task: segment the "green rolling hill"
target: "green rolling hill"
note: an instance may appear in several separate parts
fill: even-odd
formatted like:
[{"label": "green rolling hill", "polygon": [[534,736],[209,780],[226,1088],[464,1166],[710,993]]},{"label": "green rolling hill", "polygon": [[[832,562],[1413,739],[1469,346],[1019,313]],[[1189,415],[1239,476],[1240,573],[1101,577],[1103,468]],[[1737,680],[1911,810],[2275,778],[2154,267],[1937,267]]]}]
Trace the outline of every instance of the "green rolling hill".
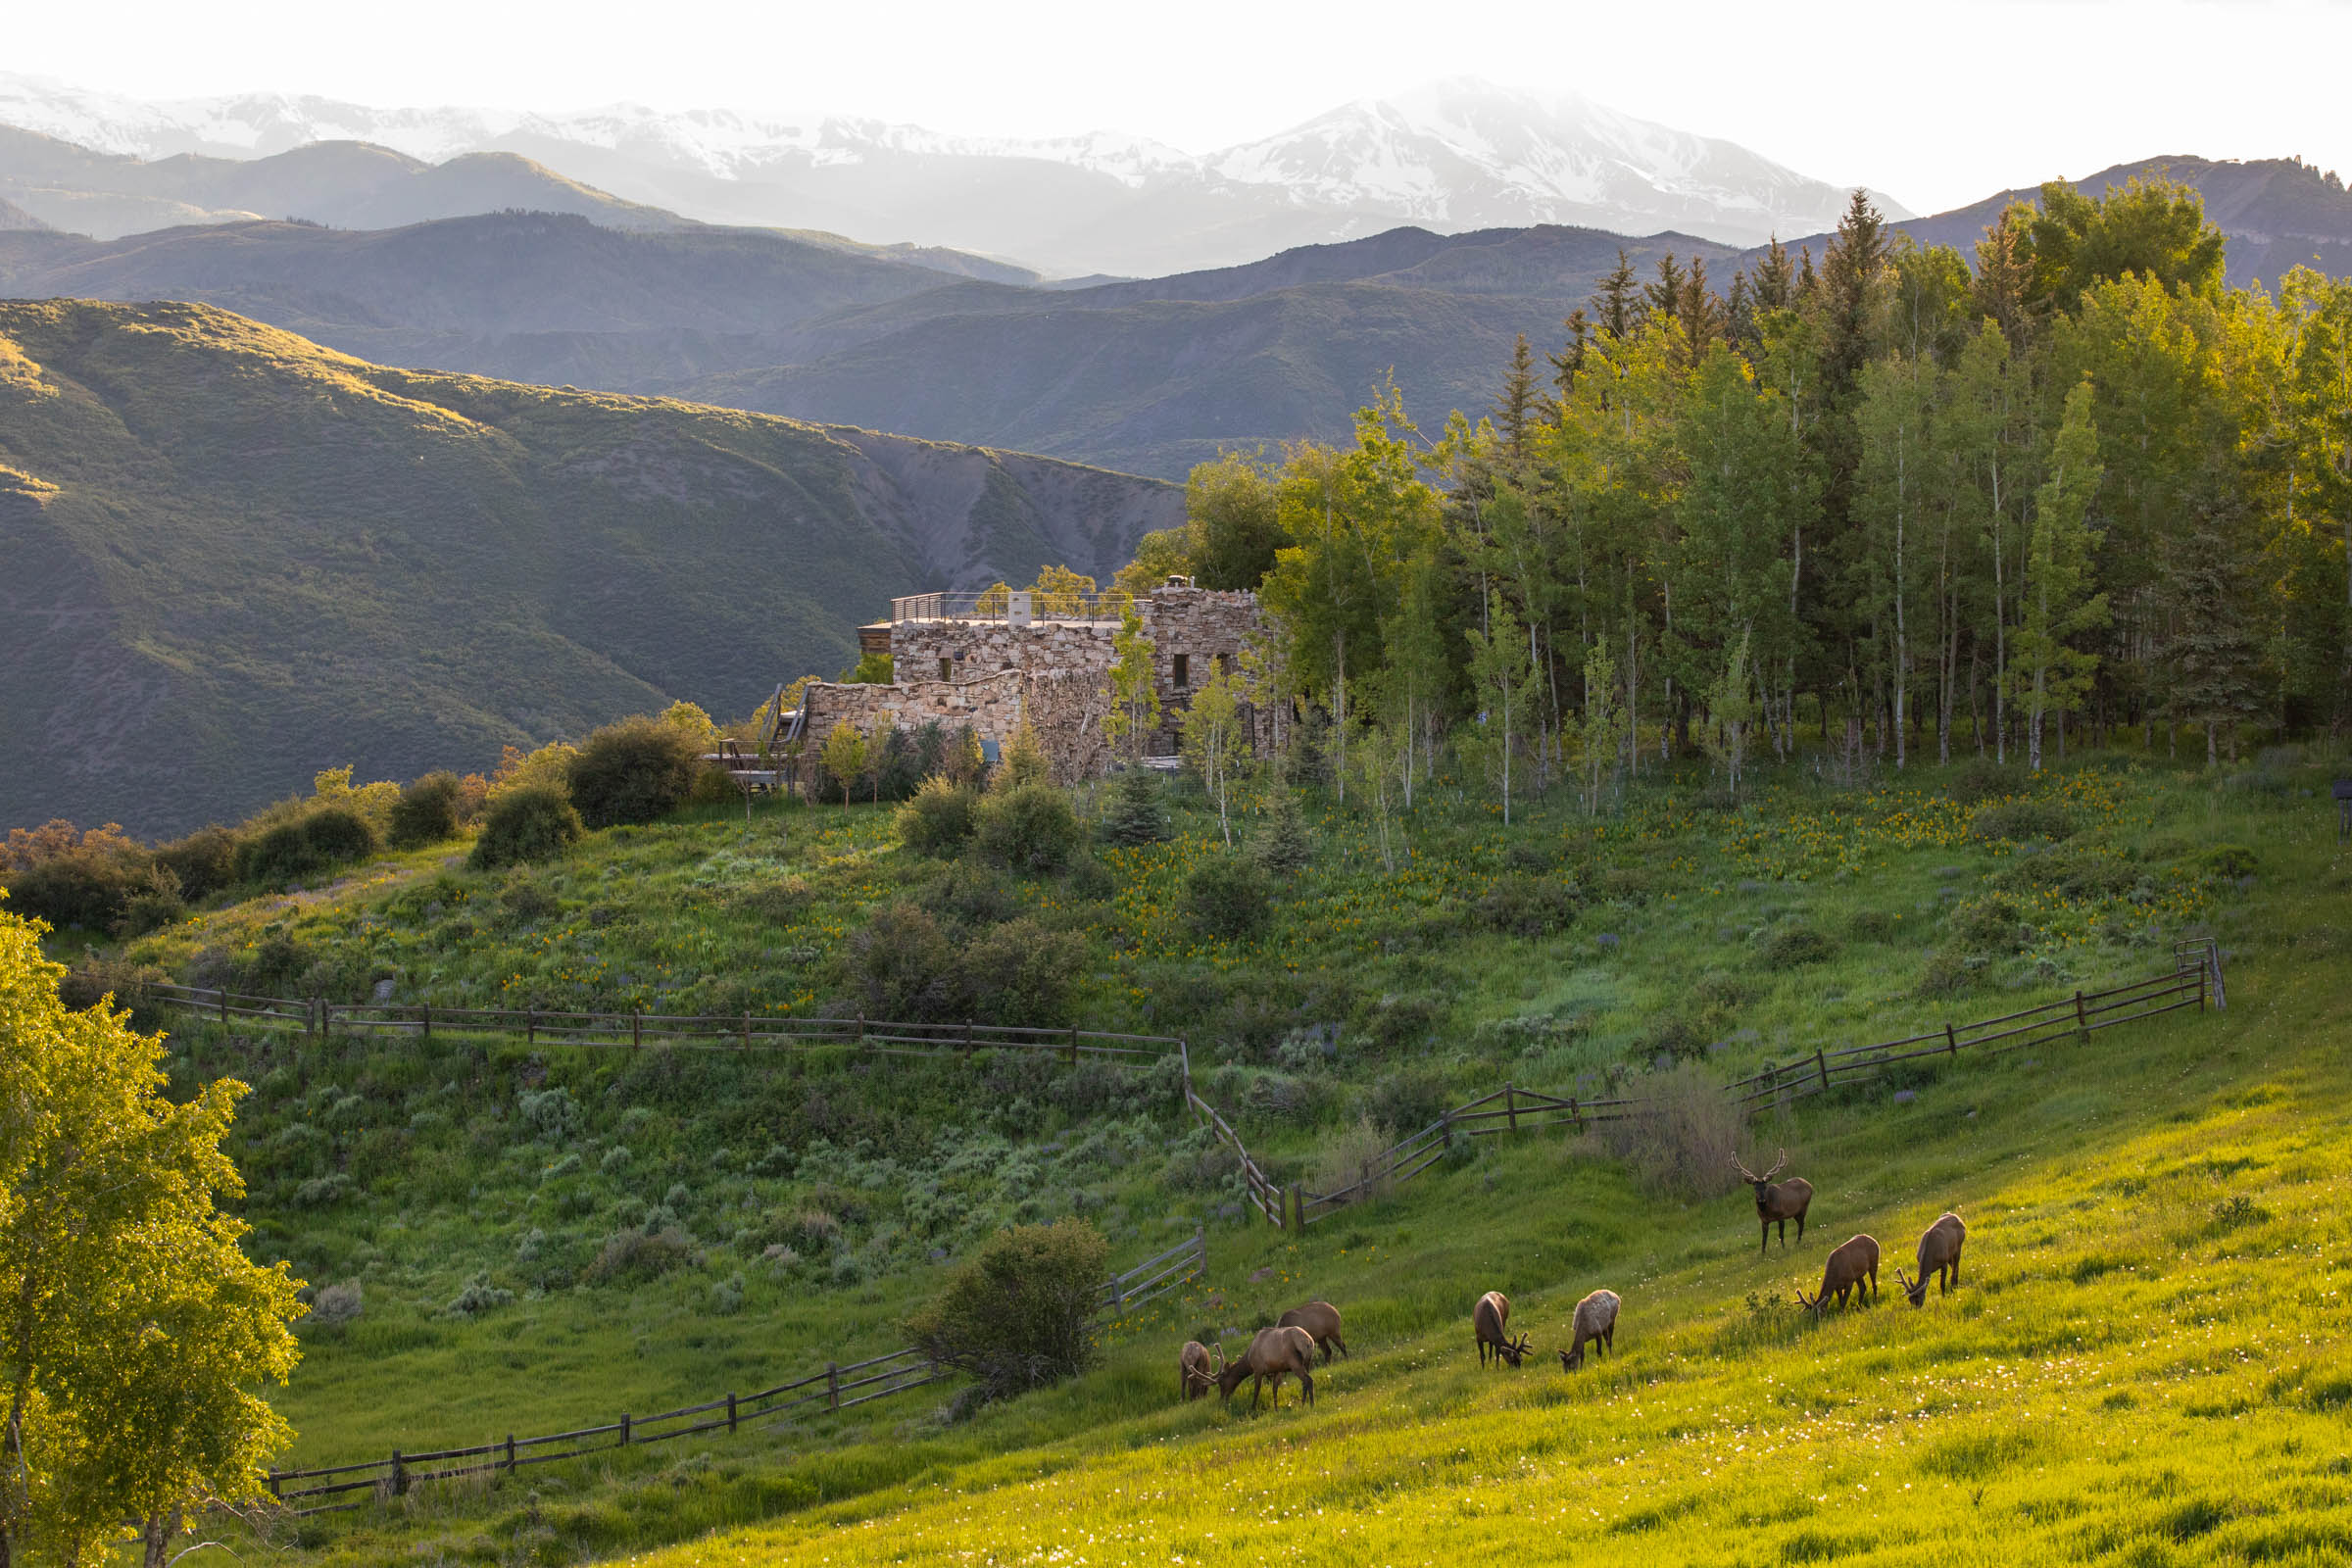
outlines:
[{"label": "green rolling hill", "polygon": [[1136,538],[1182,515],[1174,487],[1064,463],[676,403],[381,368],[214,308],[55,302],[0,305],[0,662],[11,674],[0,686],[0,824],[64,815],[160,834],[244,813],[343,760],[375,777],[484,763],[504,742],[539,742],[684,696],[723,712],[746,710],[780,679],[852,662],[855,625],[897,592],[1022,575],[1051,561],[1105,575],[1128,558]]}]

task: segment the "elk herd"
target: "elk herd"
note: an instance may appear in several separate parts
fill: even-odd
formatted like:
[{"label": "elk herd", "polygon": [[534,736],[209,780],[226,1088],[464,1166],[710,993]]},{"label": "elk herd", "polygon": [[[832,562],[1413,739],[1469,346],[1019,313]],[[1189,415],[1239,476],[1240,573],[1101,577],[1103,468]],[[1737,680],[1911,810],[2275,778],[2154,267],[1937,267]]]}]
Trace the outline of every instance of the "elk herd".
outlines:
[{"label": "elk herd", "polygon": [[[1204,1396],[1213,1388],[1228,1401],[1246,1379],[1252,1383],[1251,1409],[1269,1383],[1278,1407],[1282,1380],[1296,1378],[1303,1405],[1314,1403],[1314,1367],[1348,1351],[1338,1308],[1317,1299],[1284,1313],[1275,1326],[1258,1330],[1239,1358],[1228,1361],[1221,1347],[1188,1341],[1179,1355],[1179,1390],[1184,1400]],[[1829,1303],[1868,1305],[1877,1299],[1881,1249],[1875,1238],[1858,1234],[1831,1250],[1815,1294],[1796,1293],[1797,1303],[1818,1318]],[[1735,1159],[1735,1168],[1752,1190],[1762,1231],[1760,1251],[1768,1250],[1776,1229],[1786,1250],[1788,1221],[1794,1220],[1801,1246],[1813,1188],[1801,1178],[1775,1179],[1788,1162],[1785,1149],[1762,1176]],[[1942,1296],[1958,1285],[1966,1226],[1957,1213],[1946,1211],[1919,1238],[1915,1277],[1898,1268],[1895,1275],[1912,1306],[1924,1306],[1931,1278]],[[1529,1335],[1509,1333],[1511,1302],[1501,1291],[1487,1291],[1472,1307],[1471,1325],[1481,1367],[1520,1366],[1532,1348]],[[1610,1354],[1621,1302],[1617,1293],[1600,1288],[1575,1303],[1568,1347],[1557,1351],[1564,1372],[1580,1370],[1589,1348]]]}]

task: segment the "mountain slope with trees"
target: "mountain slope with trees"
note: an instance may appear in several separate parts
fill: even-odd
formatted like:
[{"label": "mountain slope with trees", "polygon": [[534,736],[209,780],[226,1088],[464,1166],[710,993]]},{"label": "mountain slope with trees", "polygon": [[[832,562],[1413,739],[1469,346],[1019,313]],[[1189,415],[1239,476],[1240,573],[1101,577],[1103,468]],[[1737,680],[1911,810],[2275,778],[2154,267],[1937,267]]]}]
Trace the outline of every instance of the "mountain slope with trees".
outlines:
[{"label": "mountain slope with trees", "polygon": [[1049,561],[1110,572],[1143,534],[1182,515],[1174,488],[1094,468],[699,407],[380,368],[205,306],[0,305],[0,723],[14,754],[0,776],[0,820],[22,824],[60,814],[164,832],[249,810],[313,772],[322,753],[400,776],[585,728],[684,692],[746,710],[786,675],[854,662],[854,625],[897,593],[1028,577]]}]

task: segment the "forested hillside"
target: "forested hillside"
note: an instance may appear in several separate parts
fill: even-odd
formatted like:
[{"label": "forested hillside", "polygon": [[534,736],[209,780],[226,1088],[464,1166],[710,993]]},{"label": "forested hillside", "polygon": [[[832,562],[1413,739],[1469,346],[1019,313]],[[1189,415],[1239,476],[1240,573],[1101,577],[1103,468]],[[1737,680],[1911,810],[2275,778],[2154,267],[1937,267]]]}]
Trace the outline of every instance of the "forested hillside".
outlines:
[{"label": "forested hillside", "polygon": [[320,756],[406,777],[443,762],[474,766],[506,742],[539,742],[689,693],[723,710],[746,710],[780,680],[854,662],[854,627],[899,592],[1027,576],[1048,561],[1114,570],[1144,531],[1181,516],[1175,489],[1097,469],[699,407],[385,369],[207,307],[65,304],[0,306],[0,722],[11,756],[0,775],[0,822],[115,819],[151,834],[244,814],[316,772]]},{"label": "forested hillside", "polygon": [[2009,209],[1967,256],[1899,242],[1862,198],[1818,261],[1776,251],[1727,280],[1663,264],[1649,279],[1621,268],[1571,319],[1564,342],[1495,367],[1491,417],[1415,431],[1397,397],[1363,412],[1352,448],[1298,447],[1278,465],[1233,460],[1196,474],[1187,532],[1148,542],[1147,559],[1218,587],[1258,587],[1283,633],[1282,681],[1346,721],[1408,796],[1454,733],[1503,795],[1576,779],[1594,794],[1612,769],[1705,747],[1735,791],[1744,759],[1792,756],[1799,723],[1830,739],[1826,765],[1948,760],[1971,750],[2037,765],[2086,739],[2230,757],[2260,732],[2342,730],[2352,707],[2352,286],[2303,269],[2270,294],[2226,288],[2222,240],[2189,190],[2160,183]]}]

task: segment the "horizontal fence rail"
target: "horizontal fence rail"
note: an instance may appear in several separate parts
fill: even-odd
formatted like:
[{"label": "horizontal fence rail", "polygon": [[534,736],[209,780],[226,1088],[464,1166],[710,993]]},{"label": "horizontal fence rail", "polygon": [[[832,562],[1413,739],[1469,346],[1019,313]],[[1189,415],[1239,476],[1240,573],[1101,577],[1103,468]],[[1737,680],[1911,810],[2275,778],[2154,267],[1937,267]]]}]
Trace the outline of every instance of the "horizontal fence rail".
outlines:
[{"label": "horizontal fence rail", "polygon": [[534,1045],[634,1050],[650,1046],[716,1050],[799,1050],[846,1046],[873,1054],[935,1055],[988,1050],[1018,1050],[1056,1054],[1072,1064],[1086,1060],[1149,1067],[1181,1046],[1173,1037],[1143,1036],[1067,1027],[1042,1028],[959,1022],[912,1022],[853,1018],[771,1016],[749,1012],[718,1014],[612,1013],[574,1010],[449,1007],[429,1004],[345,1004],[317,999],[273,998],[160,982],[142,988],[148,999],[225,1025],[241,1020],[321,1035],[331,1032],[432,1040],[434,1034],[504,1035]]}]

